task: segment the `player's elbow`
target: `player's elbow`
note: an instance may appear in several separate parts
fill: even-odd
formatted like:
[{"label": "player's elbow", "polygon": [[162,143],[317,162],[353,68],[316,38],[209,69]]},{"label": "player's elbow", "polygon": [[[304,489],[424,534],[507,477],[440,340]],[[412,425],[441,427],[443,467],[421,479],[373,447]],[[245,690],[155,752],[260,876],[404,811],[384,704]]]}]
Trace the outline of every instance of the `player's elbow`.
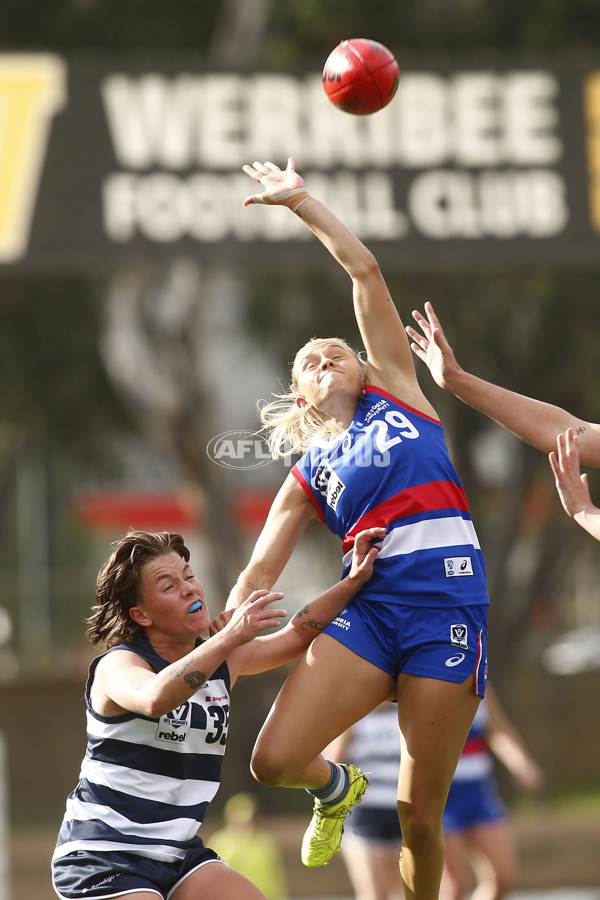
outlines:
[{"label": "player's elbow", "polygon": [[380,268],[376,258],[368,248],[361,244],[361,251],[353,261],[351,275],[355,282],[365,283],[382,278]]}]

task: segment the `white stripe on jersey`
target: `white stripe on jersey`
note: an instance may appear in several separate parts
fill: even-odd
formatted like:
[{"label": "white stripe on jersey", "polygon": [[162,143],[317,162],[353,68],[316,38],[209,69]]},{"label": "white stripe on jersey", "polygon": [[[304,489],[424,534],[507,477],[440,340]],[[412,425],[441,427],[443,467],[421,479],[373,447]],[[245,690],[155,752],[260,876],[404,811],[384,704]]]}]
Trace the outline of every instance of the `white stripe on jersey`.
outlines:
[{"label": "white stripe on jersey", "polygon": [[72,820],[80,821],[99,820],[109,827],[122,834],[142,837],[145,835],[151,839],[160,839],[165,837],[165,829],[177,835],[177,840],[190,840],[196,835],[198,828],[197,821],[189,818],[170,819],[167,824],[161,822],[138,824],[105,804],[98,804],[83,802],[75,798],[70,798],[67,804],[67,811]]},{"label": "white stripe on jersey", "polygon": [[185,780],[129,768],[95,760],[85,757],[81,765],[80,779],[85,779],[92,783],[108,787],[123,794],[144,799],[150,799],[157,802],[165,802],[189,805],[193,805],[211,801],[217,792],[219,786],[218,782],[202,780]]},{"label": "white stripe on jersey", "polygon": [[[472,521],[463,519],[460,515],[449,517],[428,519],[406,525],[400,525],[395,527],[387,534],[382,543],[379,555],[380,559],[431,549],[442,548],[453,546],[471,546],[479,551],[480,545]],[[350,565],[352,556],[352,549],[343,556],[343,567]]]},{"label": "white stripe on jersey", "polygon": [[490,755],[482,753],[483,754],[465,754],[460,757],[453,779],[454,781],[471,780],[478,780],[487,776],[493,772],[493,762]]},{"label": "white stripe on jersey", "polygon": [[[153,845],[149,848],[145,845],[130,844],[117,848],[123,851],[161,861],[170,862],[183,859],[186,853],[183,849],[174,848],[168,845]],[[90,841],[77,840],[64,843],[57,847],[52,857],[53,861],[74,852],[79,851],[115,852],[115,843],[107,841]]]}]

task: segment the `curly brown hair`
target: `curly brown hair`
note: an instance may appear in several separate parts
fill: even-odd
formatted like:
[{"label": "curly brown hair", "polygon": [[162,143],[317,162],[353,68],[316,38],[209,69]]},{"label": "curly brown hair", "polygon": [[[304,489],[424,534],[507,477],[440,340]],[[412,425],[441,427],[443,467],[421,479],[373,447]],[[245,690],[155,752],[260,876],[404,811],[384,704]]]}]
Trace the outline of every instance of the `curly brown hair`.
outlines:
[{"label": "curly brown hair", "polygon": [[137,604],[141,569],[149,560],[175,552],[187,562],[191,556],[181,534],[166,532],[129,531],[120,541],[113,544],[114,550],[99,572],[97,580],[96,601],[92,614],[87,620],[86,635],[94,646],[103,641],[108,648],[124,643],[131,643],[145,633],[143,627],[132,620],[129,610]]}]

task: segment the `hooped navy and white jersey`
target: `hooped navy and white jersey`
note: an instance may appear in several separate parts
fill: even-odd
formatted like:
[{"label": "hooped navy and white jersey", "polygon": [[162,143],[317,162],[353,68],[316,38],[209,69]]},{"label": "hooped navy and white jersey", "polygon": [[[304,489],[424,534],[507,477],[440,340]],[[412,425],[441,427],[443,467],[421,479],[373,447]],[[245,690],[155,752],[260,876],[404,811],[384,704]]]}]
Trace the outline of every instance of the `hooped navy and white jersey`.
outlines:
[{"label": "hooped navy and white jersey", "polygon": [[343,542],[343,576],[349,569],[354,538],[358,532],[369,527],[386,526],[387,533],[375,564],[373,576],[356,596],[402,604],[432,606],[481,604],[489,602],[483,557],[471,517],[466,496],[448,454],[441,422],[405,404],[380,388],[369,386],[359,402],[352,422],[347,430],[332,441],[315,440],[291,471],[315,505],[321,519]]},{"label": "hooped navy and white jersey", "polygon": [[[103,654],[92,661],[86,685],[87,747],[76,789],[69,796],[53,859],[79,850],[124,851],[170,862],[182,858],[202,823],[206,809],[219,787],[228,726],[230,678],[227,664],[223,663],[190,699],[158,719],[130,712],[112,716],[101,716],[92,709],[90,695],[96,667]],[[148,640],[144,637],[128,645],[120,645],[106,651],[127,650],[142,656],[157,672],[169,665],[154,650]]]},{"label": "hooped navy and white jersey", "polygon": [[368,772],[369,788],[360,806],[361,811],[367,808],[387,809],[397,812],[398,777],[401,750],[397,703],[386,701],[354,724],[350,731],[350,740],[344,757],[364,772]]}]

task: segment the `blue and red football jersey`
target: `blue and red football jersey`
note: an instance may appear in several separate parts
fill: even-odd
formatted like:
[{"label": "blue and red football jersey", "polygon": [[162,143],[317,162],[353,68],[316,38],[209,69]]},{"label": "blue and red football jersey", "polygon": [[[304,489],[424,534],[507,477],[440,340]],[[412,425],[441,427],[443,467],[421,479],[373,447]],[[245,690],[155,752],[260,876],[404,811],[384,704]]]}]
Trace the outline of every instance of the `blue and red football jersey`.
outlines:
[{"label": "blue and red football jersey", "polygon": [[430,606],[480,604],[489,602],[483,557],[470,514],[466,497],[448,453],[442,423],[403,403],[380,388],[367,387],[348,429],[332,441],[315,440],[291,471],[314,503],[323,522],[342,539],[344,574],[348,571],[355,534],[368,527],[386,526],[387,532],[371,578],[357,595],[395,603]]}]

